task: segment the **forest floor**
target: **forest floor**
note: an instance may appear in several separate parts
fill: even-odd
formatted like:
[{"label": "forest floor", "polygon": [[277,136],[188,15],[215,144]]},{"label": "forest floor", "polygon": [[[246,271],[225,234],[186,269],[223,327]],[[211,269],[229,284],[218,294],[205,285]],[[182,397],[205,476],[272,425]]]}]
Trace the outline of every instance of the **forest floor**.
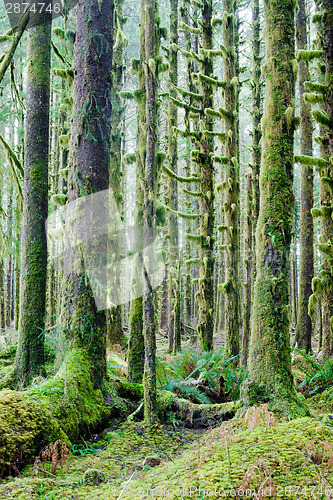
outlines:
[{"label": "forest floor", "polygon": [[[270,498],[315,500],[333,498],[333,387],[306,400],[311,412],[311,417],[297,418],[289,421],[272,413],[266,404],[250,408],[245,415],[220,423],[216,427],[208,429],[191,429],[174,414],[168,414],[167,421],[157,426],[153,433],[148,431],[141,420],[111,420],[102,432],[81,439],[70,448],[50,445],[22,469],[18,471],[13,464],[11,475],[0,482],[0,499],[36,500],[70,500],[173,499],[255,498],[260,500]],[[304,374],[299,368],[294,367],[295,380],[300,382]],[[114,354],[114,359],[120,359],[117,376],[122,377],[121,355]],[[9,368],[6,362],[3,367],[3,373]]]},{"label": "forest floor", "polygon": [[15,478],[6,478],[0,486],[0,498],[27,500],[40,499],[91,500],[155,498],[160,499],[240,498],[327,499],[332,498],[333,486],[333,431],[330,416],[324,413],[312,418],[299,418],[288,422],[284,420],[277,422],[275,416],[263,405],[252,410],[243,418],[234,419],[204,433],[183,428],[180,422],[174,421],[171,425],[159,426],[152,436],[145,429],[142,422],[123,423],[109,428],[100,436],[93,437],[91,441],[79,443],[73,449],[75,453],[63,458],[63,463],[52,464],[42,460],[37,467],[28,466]]}]

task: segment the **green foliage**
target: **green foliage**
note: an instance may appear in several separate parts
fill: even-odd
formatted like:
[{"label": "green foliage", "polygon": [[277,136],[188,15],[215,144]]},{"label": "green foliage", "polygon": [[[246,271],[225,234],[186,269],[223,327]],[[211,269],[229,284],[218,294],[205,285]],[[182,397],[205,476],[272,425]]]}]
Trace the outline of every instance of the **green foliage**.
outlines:
[{"label": "green foliage", "polygon": [[295,363],[305,376],[299,387],[304,395],[312,396],[325,390],[332,387],[333,383],[333,359],[329,359],[324,363],[315,359],[310,355],[304,352],[295,348],[294,350],[298,355]]},{"label": "green foliage", "polygon": [[185,385],[183,379],[177,379],[169,381],[162,389],[179,394],[181,396],[191,400],[195,398],[194,402],[200,402],[204,404],[211,404],[211,402],[207,396],[199,391],[195,386]]},{"label": "green foliage", "polygon": [[45,488],[43,482],[42,484],[41,482],[40,487],[38,494],[38,498],[42,499],[43,500],[52,500],[56,499],[57,495],[57,493],[55,492],[51,492],[47,493],[45,492]]},{"label": "green foliage", "polygon": [[159,360],[157,367],[157,380],[160,385],[164,384],[163,389],[172,390],[176,388],[185,393],[197,395],[189,384],[192,381],[207,381],[210,388],[219,393],[219,385],[220,377],[223,376],[225,383],[224,391],[229,393],[231,399],[236,400],[239,398],[240,386],[247,377],[247,370],[244,368],[235,368],[235,362],[237,357],[228,357],[225,349],[217,349],[213,351],[205,351],[200,348],[188,348],[176,355],[169,363]]},{"label": "green foliage", "polygon": [[95,455],[97,452],[97,450],[90,446],[88,446],[84,448],[80,448],[78,444],[73,444],[72,447],[72,452],[74,456],[77,456],[82,457],[88,455]]}]

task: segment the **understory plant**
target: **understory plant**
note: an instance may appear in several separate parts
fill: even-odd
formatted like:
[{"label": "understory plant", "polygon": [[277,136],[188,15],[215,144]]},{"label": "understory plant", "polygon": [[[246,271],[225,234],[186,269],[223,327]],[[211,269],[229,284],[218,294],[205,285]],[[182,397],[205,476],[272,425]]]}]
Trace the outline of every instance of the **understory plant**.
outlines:
[{"label": "understory plant", "polygon": [[235,400],[239,398],[240,388],[243,382],[247,377],[248,373],[245,367],[237,368],[237,356],[233,356],[229,357],[224,349],[218,349],[211,351],[206,351],[200,348],[188,348],[183,350],[175,356],[158,361],[157,370],[157,380],[162,389],[173,391],[178,388],[182,394],[182,392],[192,393],[205,403],[210,400],[202,394],[198,396],[195,384],[201,383],[217,393],[220,391],[221,378],[223,377],[224,393],[228,395],[228,399]]},{"label": "understory plant", "polygon": [[333,383],[333,359],[329,359],[326,361],[317,360],[312,356],[304,351],[294,348],[294,364],[304,375],[303,381],[299,382],[298,389],[306,396],[311,396],[324,391],[327,389],[332,387]]}]

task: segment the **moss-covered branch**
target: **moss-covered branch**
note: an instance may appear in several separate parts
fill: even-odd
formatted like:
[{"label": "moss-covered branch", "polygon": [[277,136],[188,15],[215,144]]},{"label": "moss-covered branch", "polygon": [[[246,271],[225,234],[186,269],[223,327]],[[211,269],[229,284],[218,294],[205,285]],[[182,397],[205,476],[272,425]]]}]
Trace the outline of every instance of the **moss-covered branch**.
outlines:
[{"label": "moss-covered branch", "polygon": [[170,170],[166,165],[163,165],[163,169],[166,174],[174,178],[180,182],[187,183],[200,183],[201,181],[202,180],[198,177],[194,176],[188,177],[184,177],[177,175]]},{"label": "moss-covered branch", "polygon": [[294,158],[295,162],[304,165],[312,166],[316,166],[320,168],[325,168],[328,164],[326,160],[319,158],[317,158],[310,156],[303,155],[301,156],[296,155]]},{"label": "moss-covered branch", "polygon": [[296,56],[298,61],[301,59],[305,61],[310,61],[314,59],[318,59],[323,56],[323,51],[321,50],[300,50],[297,52],[297,56]]}]

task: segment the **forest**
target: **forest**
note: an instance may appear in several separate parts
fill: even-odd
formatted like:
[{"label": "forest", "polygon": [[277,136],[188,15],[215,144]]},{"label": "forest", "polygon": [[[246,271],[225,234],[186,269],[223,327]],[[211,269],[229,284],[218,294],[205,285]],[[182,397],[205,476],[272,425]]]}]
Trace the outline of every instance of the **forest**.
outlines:
[{"label": "forest", "polygon": [[333,499],[333,150],[333,0],[170,0],[164,4],[158,0],[6,0],[0,3],[0,499],[82,500],[244,498]]}]

